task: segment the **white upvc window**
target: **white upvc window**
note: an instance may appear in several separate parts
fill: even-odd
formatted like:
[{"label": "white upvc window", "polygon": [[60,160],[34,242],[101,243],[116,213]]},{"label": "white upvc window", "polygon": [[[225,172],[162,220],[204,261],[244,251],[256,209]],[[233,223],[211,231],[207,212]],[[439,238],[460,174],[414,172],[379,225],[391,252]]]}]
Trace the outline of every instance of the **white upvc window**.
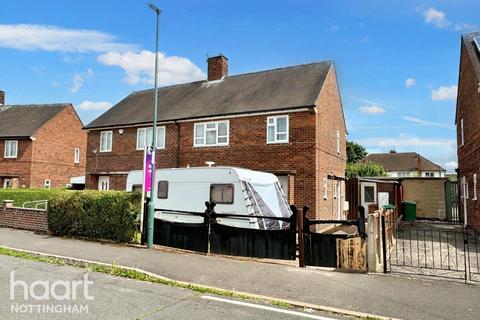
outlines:
[{"label": "white upvc window", "polygon": [[332,184],[333,188],[333,198],[336,199],[337,199],[337,189],[338,185],[337,187],[338,182],[335,179]]},{"label": "white upvc window", "polygon": [[477,174],[475,174],[477,173],[473,174],[473,199],[471,200],[477,201]]},{"label": "white upvc window", "polygon": [[5,143],[4,158],[17,158],[18,148],[18,141],[16,140],[6,140]]},{"label": "white upvc window", "polygon": [[[151,127],[149,128],[139,128],[137,131],[137,138],[136,149],[139,150],[144,150],[146,145],[147,146],[151,146],[152,142],[152,132],[153,128]],[[156,128],[157,133],[156,136],[156,148],[159,149],[164,149],[165,147],[165,136],[166,130],[165,126],[161,126]]]},{"label": "white upvc window", "polygon": [[464,120],[462,117],[460,120],[461,140],[461,145],[459,146],[463,146],[465,144],[464,127]]},{"label": "white upvc window", "polygon": [[100,137],[100,152],[111,152],[112,150],[112,139],[113,131],[102,131]]},{"label": "white upvc window", "polygon": [[336,132],[336,136],[337,150],[337,154],[340,154],[341,149],[340,136],[340,132],[338,129]]},{"label": "white upvc window", "polygon": [[45,179],[44,182],[44,188],[46,189],[50,189],[51,187],[51,180],[49,179]]},{"label": "white upvc window", "polygon": [[75,164],[79,164],[80,162],[80,149],[78,148],[74,148],[74,162]]},{"label": "white upvc window", "polygon": [[222,121],[199,123],[194,124],[194,147],[217,146],[225,146],[229,144],[229,122],[228,120]]},{"label": "white upvc window", "polygon": [[468,199],[469,197],[468,182],[465,176],[463,176],[461,182],[462,187],[461,190],[461,198],[464,199]]},{"label": "white upvc window", "polygon": [[323,178],[323,198],[326,200],[328,197],[328,180],[327,178]]},{"label": "white upvc window", "polygon": [[267,118],[267,143],[288,143],[289,139],[289,118],[287,114],[282,116],[273,116]]}]

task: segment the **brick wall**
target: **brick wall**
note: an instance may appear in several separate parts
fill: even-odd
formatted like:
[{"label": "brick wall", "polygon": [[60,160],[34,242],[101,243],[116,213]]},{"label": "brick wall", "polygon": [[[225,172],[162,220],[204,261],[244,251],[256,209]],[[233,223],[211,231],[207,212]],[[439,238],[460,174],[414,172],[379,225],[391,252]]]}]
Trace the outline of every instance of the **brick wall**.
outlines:
[{"label": "brick wall", "polygon": [[[30,188],[40,188],[44,186],[45,179],[51,179],[51,188],[62,188],[70,182],[70,178],[72,177],[85,175],[86,153],[86,146],[87,134],[82,129],[82,124],[72,107],[63,110],[49,121],[34,134],[35,141],[33,143],[33,159],[31,173]],[[80,164],[74,164],[74,148],[80,148]]]},{"label": "brick wall", "polygon": [[[337,214],[338,210],[343,211],[343,202],[345,199],[345,186],[344,182],[337,182],[331,179],[327,179],[327,200],[323,196],[324,186],[323,179],[331,176],[344,177],[346,166],[346,129],[341,101],[336,78],[335,69],[331,68],[327,76],[323,87],[318,99],[317,105],[316,158],[316,169],[317,175],[316,182],[316,211],[318,211],[323,219],[337,219]],[[333,197],[333,190],[336,183],[341,183],[341,202]],[[337,129],[340,134],[340,153],[337,152]],[[338,209],[339,203],[341,207]]]},{"label": "brick wall", "polygon": [[[469,188],[469,198],[467,200],[468,224],[480,231],[480,129],[480,97],[478,93],[478,84],[480,81],[476,76],[469,56],[462,42],[457,104],[457,130],[459,177],[459,183],[461,183],[461,177],[466,177]],[[473,174],[477,174],[477,193],[479,200],[473,200]],[[464,130],[465,144],[461,147],[461,136],[460,119],[464,120]],[[460,214],[463,218],[463,199],[460,202]]]},{"label": "brick wall", "polygon": [[48,230],[47,214],[45,210],[30,209],[18,208],[14,207],[10,208],[1,207],[0,210],[0,227],[6,227],[18,229],[28,230],[40,232],[47,232]]}]

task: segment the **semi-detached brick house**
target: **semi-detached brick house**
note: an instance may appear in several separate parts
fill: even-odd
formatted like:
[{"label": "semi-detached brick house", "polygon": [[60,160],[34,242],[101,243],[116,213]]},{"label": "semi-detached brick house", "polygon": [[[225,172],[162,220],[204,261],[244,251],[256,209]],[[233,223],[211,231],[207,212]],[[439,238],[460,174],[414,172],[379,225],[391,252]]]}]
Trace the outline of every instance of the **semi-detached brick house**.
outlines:
[{"label": "semi-detached brick house", "polygon": [[[346,129],[334,64],[328,61],[232,76],[228,76],[228,60],[223,56],[208,58],[208,80],[159,88],[157,167],[163,168],[205,166],[206,161],[213,161],[216,165],[241,167],[274,173],[278,176],[283,188],[287,192],[290,203],[310,206],[311,215],[324,218],[343,218],[344,184],[341,179],[344,175],[346,163]],[[125,190],[128,173],[132,170],[141,170],[143,166],[143,148],[153,112],[154,90],[148,90],[133,93],[85,127],[88,132],[87,155],[87,189],[106,188]]]},{"label": "semi-detached brick house", "polygon": [[5,105],[5,93],[0,90],[0,188],[62,188],[70,183],[70,178],[85,175],[85,168],[86,134],[82,129],[83,125],[71,104],[19,105]]},{"label": "semi-detached brick house", "polygon": [[480,32],[464,34],[461,39],[461,49],[456,118],[457,131],[458,175],[461,188],[460,211],[462,216],[466,215],[467,219],[468,225],[480,232],[480,190],[479,186],[480,164],[480,59]]}]

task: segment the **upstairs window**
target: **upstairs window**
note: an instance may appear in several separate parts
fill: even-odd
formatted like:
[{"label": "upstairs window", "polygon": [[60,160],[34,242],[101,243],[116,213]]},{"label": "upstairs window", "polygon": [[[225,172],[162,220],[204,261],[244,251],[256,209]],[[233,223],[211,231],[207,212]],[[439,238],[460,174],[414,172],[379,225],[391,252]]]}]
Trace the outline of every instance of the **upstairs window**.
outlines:
[{"label": "upstairs window", "polygon": [[323,178],[323,198],[326,200],[328,197],[328,180],[327,178]]},{"label": "upstairs window", "polygon": [[18,141],[16,140],[6,140],[5,143],[4,157],[7,158],[17,158],[18,146]]},{"label": "upstairs window", "polygon": [[75,164],[79,164],[80,162],[80,150],[79,148],[75,148],[74,151],[74,162]]},{"label": "upstairs window", "polygon": [[113,132],[111,131],[102,131],[100,137],[100,152],[108,152],[112,151],[112,136]]},{"label": "upstairs window", "polygon": [[[151,128],[141,128],[137,130],[137,144],[136,146],[137,150],[144,150],[146,146],[150,146],[152,143],[152,130],[154,130],[150,127]],[[157,127],[156,144],[156,148],[159,149],[164,149],[165,147],[165,132],[166,130],[164,126],[160,126],[162,127]]]},{"label": "upstairs window", "polygon": [[275,116],[267,118],[267,143],[288,143],[289,132],[288,118],[288,114],[284,116]]},{"label": "upstairs window", "polygon": [[229,144],[229,121],[217,121],[219,122],[196,123],[194,127],[194,147],[212,146],[225,146]]}]

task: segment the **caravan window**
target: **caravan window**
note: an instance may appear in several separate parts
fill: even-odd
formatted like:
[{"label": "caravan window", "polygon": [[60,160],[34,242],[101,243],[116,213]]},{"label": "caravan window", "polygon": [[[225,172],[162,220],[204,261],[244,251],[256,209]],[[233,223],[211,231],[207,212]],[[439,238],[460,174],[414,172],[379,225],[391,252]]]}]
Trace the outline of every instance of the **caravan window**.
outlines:
[{"label": "caravan window", "polygon": [[158,187],[157,198],[160,199],[167,199],[168,197],[168,181],[159,181],[158,183]]},{"label": "caravan window", "polygon": [[233,204],[234,196],[234,186],[231,184],[212,184],[210,187],[210,201],[219,204]]}]

